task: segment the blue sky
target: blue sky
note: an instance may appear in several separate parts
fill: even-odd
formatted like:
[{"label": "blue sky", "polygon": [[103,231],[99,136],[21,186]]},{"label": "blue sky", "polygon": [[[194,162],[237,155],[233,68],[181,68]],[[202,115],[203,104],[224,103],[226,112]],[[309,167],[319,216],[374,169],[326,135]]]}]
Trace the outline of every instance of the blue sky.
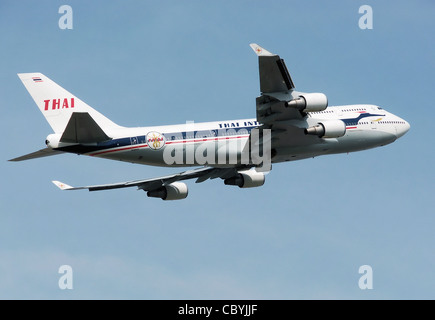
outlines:
[{"label": "blue sky", "polygon": [[[5,299],[435,299],[434,214],[433,126],[434,42],[433,38],[435,6],[433,1],[297,1],[72,1],[1,1],[0,6],[0,104],[2,115],[1,133],[4,145],[0,167],[2,178],[0,198],[0,298]],[[184,201],[168,202],[147,198],[143,192],[131,189],[102,192],[61,192],[49,181],[60,180],[75,185],[107,183],[165,175],[178,169],[149,167],[72,155],[65,155],[12,164],[8,159],[43,148],[45,137],[52,131],[16,75],[21,72],[42,72],[117,123],[127,126],[146,126],[255,117],[255,98],[259,93],[257,58],[248,45],[254,41],[284,58],[297,89],[306,92],[325,92],[331,105],[366,103],[378,104],[412,124],[409,133],[391,145],[363,152],[322,157],[274,166],[263,187],[244,190],[223,185],[219,180],[198,185],[190,182],[189,197]],[[66,264],[73,268],[74,290],[60,290],[58,268]],[[73,30],[60,30],[58,8],[67,3],[73,8]],[[373,30],[358,29],[359,7],[366,4],[373,8]],[[359,290],[360,265],[370,265],[373,270],[373,290]]]}]

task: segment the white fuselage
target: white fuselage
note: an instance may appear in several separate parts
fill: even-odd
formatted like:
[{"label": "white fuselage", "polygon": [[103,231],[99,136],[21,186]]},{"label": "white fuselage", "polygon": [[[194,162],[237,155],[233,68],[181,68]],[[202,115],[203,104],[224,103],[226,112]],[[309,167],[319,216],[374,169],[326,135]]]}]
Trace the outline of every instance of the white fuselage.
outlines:
[{"label": "white fuselage", "polygon": [[[237,120],[197,123],[189,123],[178,125],[132,128],[120,128],[108,133],[113,139],[108,142],[85,145],[73,145],[61,148],[62,151],[77,153],[92,156],[135,163],[158,166],[195,166],[199,165],[220,166],[236,166],[240,161],[240,157],[249,144],[249,138],[251,130],[262,125],[254,119]],[[353,152],[385,145],[393,142],[407,132],[410,126],[406,121],[374,105],[351,105],[347,106],[328,107],[325,111],[308,113],[306,117],[299,120],[281,121],[286,130],[279,131],[279,124],[272,129],[272,163],[303,159],[320,155]],[[324,138],[305,134],[304,130],[321,122],[330,120],[340,120],[344,122],[346,127],[344,135],[334,138]],[[212,151],[215,157],[207,157]],[[227,161],[218,161],[223,159]]]}]

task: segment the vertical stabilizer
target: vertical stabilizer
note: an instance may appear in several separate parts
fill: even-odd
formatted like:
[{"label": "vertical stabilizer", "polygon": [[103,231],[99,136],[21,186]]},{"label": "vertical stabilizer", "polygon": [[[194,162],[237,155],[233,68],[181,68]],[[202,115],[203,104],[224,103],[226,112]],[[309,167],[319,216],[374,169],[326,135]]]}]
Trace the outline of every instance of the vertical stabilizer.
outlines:
[{"label": "vertical stabilizer", "polygon": [[22,73],[18,75],[31,96],[55,133],[63,133],[73,113],[73,112],[88,113],[97,124],[106,132],[120,127],[78,98],[63,88],[47,77],[40,73]]}]

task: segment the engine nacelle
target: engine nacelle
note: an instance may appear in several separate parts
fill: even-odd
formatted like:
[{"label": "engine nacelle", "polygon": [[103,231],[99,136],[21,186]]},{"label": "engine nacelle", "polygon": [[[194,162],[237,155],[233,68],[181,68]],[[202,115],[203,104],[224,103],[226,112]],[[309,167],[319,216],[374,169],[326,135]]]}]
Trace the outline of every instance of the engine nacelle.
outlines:
[{"label": "engine nacelle", "polygon": [[328,100],[325,94],[321,93],[305,93],[307,94],[302,94],[297,98],[293,100],[286,102],[286,107],[292,107],[296,108],[301,111],[306,112],[315,112],[322,111],[326,109],[328,105]]},{"label": "engine nacelle", "polygon": [[328,121],[319,122],[319,124],[315,126],[305,129],[305,134],[308,135],[316,135],[320,137],[321,138],[336,138],[344,136],[346,132],[346,126],[344,122],[340,120],[326,120]]},{"label": "engine nacelle", "polygon": [[174,182],[172,183],[155,190],[148,191],[147,194],[148,197],[153,197],[160,198],[163,200],[177,200],[184,199],[187,197],[188,193],[188,188],[186,184],[181,182]]},{"label": "engine nacelle", "polygon": [[265,177],[264,173],[250,170],[251,171],[246,171],[240,172],[235,176],[224,180],[225,185],[235,185],[240,187],[241,188],[247,188],[258,187],[263,185],[265,181]]}]

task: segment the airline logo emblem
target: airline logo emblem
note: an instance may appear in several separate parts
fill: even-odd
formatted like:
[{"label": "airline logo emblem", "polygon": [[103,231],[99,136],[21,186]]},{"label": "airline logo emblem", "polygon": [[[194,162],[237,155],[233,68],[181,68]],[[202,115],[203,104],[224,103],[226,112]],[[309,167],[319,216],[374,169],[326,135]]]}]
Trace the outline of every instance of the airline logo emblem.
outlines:
[{"label": "airline logo emblem", "polygon": [[66,98],[62,99],[54,99],[44,100],[44,111],[53,110],[70,108],[74,108],[74,98]]},{"label": "airline logo emblem", "polygon": [[35,82],[43,82],[43,80],[39,77],[32,77],[32,80]]},{"label": "airline logo emblem", "polygon": [[149,147],[154,150],[158,150],[162,148],[165,144],[165,139],[163,135],[157,132],[149,132],[146,137],[147,141]]}]

